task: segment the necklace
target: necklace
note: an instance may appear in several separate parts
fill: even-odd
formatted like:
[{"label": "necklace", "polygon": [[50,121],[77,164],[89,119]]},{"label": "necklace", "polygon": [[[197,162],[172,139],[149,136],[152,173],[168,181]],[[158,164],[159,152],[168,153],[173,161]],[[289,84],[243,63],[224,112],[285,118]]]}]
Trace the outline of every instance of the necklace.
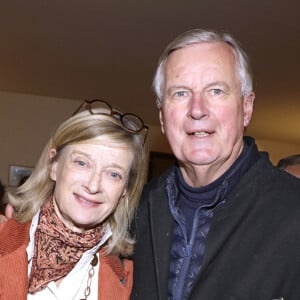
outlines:
[{"label": "necklace", "polygon": [[88,273],[87,285],[84,291],[84,298],[80,299],[81,300],[87,300],[91,292],[91,285],[92,279],[95,273],[95,269],[94,268],[98,263],[98,258],[96,254],[94,254],[94,256],[90,264],[91,266]]}]

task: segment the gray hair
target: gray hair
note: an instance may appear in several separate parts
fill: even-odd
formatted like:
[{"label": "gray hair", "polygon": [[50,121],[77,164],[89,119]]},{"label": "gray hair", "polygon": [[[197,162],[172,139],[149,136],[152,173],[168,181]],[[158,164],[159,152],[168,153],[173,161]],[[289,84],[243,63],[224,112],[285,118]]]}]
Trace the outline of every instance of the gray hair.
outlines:
[{"label": "gray hair", "polygon": [[170,43],[169,43],[160,57],[154,78],[153,82],[153,86],[156,97],[156,104],[160,109],[163,97],[163,89],[165,81],[165,76],[164,72],[165,66],[169,57],[171,53],[179,49],[184,48],[190,45],[204,43],[222,42],[228,44],[234,51],[237,62],[238,67],[237,72],[239,76],[241,84],[241,93],[243,97],[251,93],[253,89],[252,77],[251,70],[248,57],[237,41],[228,33],[217,32],[212,30],[194,29],[195,30],[190,30],[183,33],[177,37]]}]

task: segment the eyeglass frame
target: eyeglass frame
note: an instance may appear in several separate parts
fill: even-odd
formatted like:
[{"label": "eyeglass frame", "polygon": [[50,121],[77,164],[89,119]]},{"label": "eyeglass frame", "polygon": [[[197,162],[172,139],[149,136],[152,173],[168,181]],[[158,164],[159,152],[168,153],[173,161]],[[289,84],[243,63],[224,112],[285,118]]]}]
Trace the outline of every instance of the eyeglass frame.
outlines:
[{"label": "eyeglass frame", "polygon": [[[93,115],[106,115],[114,117],[119,120],[123,128],[127,131],[134,134],[136,133],[140,133],[141,131],[145,129],[146,133],[144,139],[146,139],[146,136],[149,128],[140,117],[135,114],[131,113],[122,113],[114,109],[107,101],[99,99],[95,99],[91,100],[84,100],[71,116],[75,116],[80,110],[84,105],[86,106],[88,111]],[[125,116],[131,116],[137,119],[141,124],[141,128],[136,130],[134,130],[128,127],[124,121],[123,122]],[[100,112],[93,112],[92,105],[92,104],[96,102],[97,102],[105,104],[110,111],[110,113]]]}]

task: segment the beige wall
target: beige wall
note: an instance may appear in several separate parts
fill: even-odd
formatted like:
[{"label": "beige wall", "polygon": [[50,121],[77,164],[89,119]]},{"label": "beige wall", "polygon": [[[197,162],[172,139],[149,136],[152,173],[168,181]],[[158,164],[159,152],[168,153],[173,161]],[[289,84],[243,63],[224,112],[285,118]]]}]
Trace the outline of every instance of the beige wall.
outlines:
[{"label": "beige wall", "polygon": [[[0,92],[0,135],[1,139],[0,156],[0,179],[6,186],[8,182],[9,165],[34,166],[42,150],[50,135],[61,122],[72,114],[72,113],[82,101],[69,99],[62,99],[32,95],[17,94],[4,92]],[[296,153],[300,153],[300,144],[292,144],[264,139],[256,139],[260,149],[270,152],[270,156],[273,162],[277,163],[278,159],[284,156]],[[167,142],[160,132],[159,126],[150,126],[149,137],[149,146],[150,150],[160,152],[171,152]]]},{"label": "beige wall", "polygon": [[257,144],[260,150],[269,152],[270,157],[271,161],[275,164],[277,164],[280,159],[289,155],[298,154],[300,154],[300,144],[296,144],[284,142],[276,141],[265,139],[256,139]]},{"label": "beige wall", "polygon": [[9,165],[34,166],[44,146],[51,134],[58,124],[72,113],[79,102],[69,100],[29,95],[24,95],[0,92],[0,135],[1,139],[0,172],[0,178],[6,185],[8,182],[8,173]]}]

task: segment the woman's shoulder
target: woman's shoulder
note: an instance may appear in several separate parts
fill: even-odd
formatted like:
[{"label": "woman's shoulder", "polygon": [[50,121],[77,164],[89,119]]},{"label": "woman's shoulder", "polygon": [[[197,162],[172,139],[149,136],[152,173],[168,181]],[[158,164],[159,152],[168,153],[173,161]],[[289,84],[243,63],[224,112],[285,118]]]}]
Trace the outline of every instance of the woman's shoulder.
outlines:
[{"label": "woman's shoulder", "polygon": [[24,223],[20,223],[13,219],[2,218],[2,224],[0,221],[0,233],[1,237],[0,240],[7,240],[12,241],[10,242],[14,244],[17,243],[17,244],[27,242],[29,239],[29,230],[31,222]]}]

